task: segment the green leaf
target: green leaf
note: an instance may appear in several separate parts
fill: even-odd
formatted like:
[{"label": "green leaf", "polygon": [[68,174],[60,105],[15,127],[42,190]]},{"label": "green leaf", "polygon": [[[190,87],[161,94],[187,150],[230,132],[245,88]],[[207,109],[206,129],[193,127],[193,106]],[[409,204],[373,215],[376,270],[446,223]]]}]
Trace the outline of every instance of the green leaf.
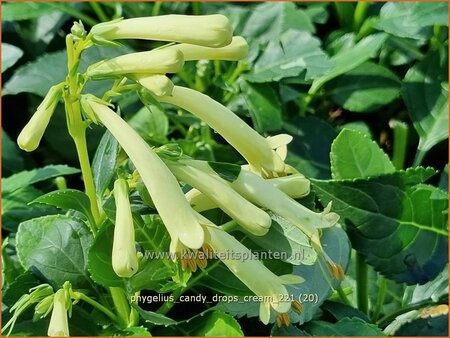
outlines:
[{"label": "green leaf", "polygon": [[22,157],[18,147],[16,143],[12,141],[6,132],[2,128],[2,176],[5,177],[11,173],[18,172],[24,169],[24,160]]},{"label": "green leaf", "polygon": [[397,76],[387,68],[371,62],[366,62],[343,75],[329,82],[327,88],[329,88],[328,92],[334,102],[338,105],[352,112],[371,112],[391,102],[399,96],[401,83]]},{"label": "green leaf", "polygon": [[345,318],[358,318],[366,322],[370,322],[369,318],[362,312],[358,310],[353,307],[339,302],[329,301],[327,300],[322,304],[321,309],[326,312],[332,315],[338,321]]},{"label": "green leaf", "polygon": [[240,173],[241,169],[241,166],[233,164],[228,163],[218,162],[209,161],[208,163],[211,168],[223,179],[231,183],[235,181],[238,177]]},{"label": "green leaf", "polygon": [[449,179],[448,172],[448,164],[446,164],[441,174],[441,176],[439,182],[439,188],[443,190],[444,191],[448,191],[448,183]]},{"label": "green leaf", "polygon": [[[3,88],[2,95],[12,95],[24,92],[33,93],[44,97],[50,87],[65,80],[67,73],[67,60],[65,51],[59,51],[50,53],[44,54],[37,59],[18,68],[10,79],[6,83]],[[129,48],[120,48],[92,47],[85,51],[82,56],[80,64],[80,72],[84,72],[88,65],[95,63],[106,58],[110,58],[131,52]],[[89,92],[100,96],[111,87],[112,82],[108,80],[102,81],[93,81],[88,83],[85,88],[85,92]]]},{"label": "green leaf", "polygon": [[417,303],[428,300],[432,300],[434,302],[438,302],[440,298],[448,294],[448,265],[435,279],[429,282],[422,285],[410,286],[406,287],[404,298],[411,304]]},{"label": "green leaf", "polygon": [[403,325],[395,332],[395,336],[421,336],[425,337],[438,336],[448,336],[448,315],[444,314],[436,317],[420,318],[412,321]]},{"label": "green leaf", "polygon": [[364,255],[368,263],[372,265],[377,271],[391,279],[409,284],[424,283],[435,278],[447,262],[447,214],[448,200],[446,194],[434,187],[423,184],[416,184],[429,178],[433,171],[418,167],[418,170],[413,169],[372,178],[341,181],[326,181],[312,180],[316,193],[324,204],[333,201],[333,210],[341,216],[341,220],[345,225],[354,248]]},{"label": "green leaf", "polygon": [[87,260],[88,250],[92,242],[92,237],[85,223],[79,219],[70,216],[60,215],[54,215],[52,216],[45,216],[27,221],[20,224],[17,234],[17,252],[20,260],[23,266],[44,277],[56,286],[62,286],[65,281],[69,281],[74,288],[84,288],[89,287],[92,283],[89,278],[87,270]]},{"label": "green leaf", "polygon": [[140,316],[145,322],[150,323],[156,325],[163,325],[165,326],[174,325],[178,323],[174,320],[161,314],[155,312],[143,310],[143,309],[136,305],[132,305],[138,312]]},{"label": "green leaf", "polygon": [[241,92],[247,104],[255,129],[261,132],[273,131],[281,129],[283,123],[281,105],[276,93],[269,84],[253,84],[243,81],[241,84]]},{"label": "green leaf", "polygon": [[[322,259],[315,264],[310,266],[307,265],[293,266],[293,274],[306,278],[304,283],[286,286],[289,294],[302,303],[304,311],[299,315],[291,311],[292,323],[300,322],[302,324],[312,319],[320,305],[332,294],[332,287],[335,288],[339,285],[339,281],[335,280],[329,273]],[[334,262],[340,264],[345,271],[349,263],[351,247],[346,233],[341,228],[335,227],[323,229],[321,240],[322,245],[325,251]]]},{"label": "green leaf", "polygon": [[88,265],[91,278],[97,283],[106,287],[119,287],[123,286],[123,281],[114,271],[112,267],[112,251],[114,231],[114,225],[109,222],[107,224],[103,225],[99,232],[97,233],[93,243],[89,250],[88,257]]},{"label": "green leaf", "polygon": [[118,330],[114,327],[110,327],[106,330],[101,333],[101,336],[116,336],[120,337],[129,336],[136,336],[140,337],[145,336],[152,336],[149,332],[145,327],[141,326],[134,326],[136,327],[131,327],[120,330]]},{"label": "green leaf", "polygon": [[381,33],[370,35],[362,39],[354,46],[335,55],[331,58],[331,62],[334,64],[333,68],[324,75],[315,79],[309,91],[310,95],[317,92],[323,84],[338,76],[346,73],[360,65],[371,58],[375,57],[389,35]]},{"label": "green leaf", "polygon": [[265,236],[255,236],[249,233],[247,234],[253,241],[264,249],[279,253],[285,253],[290,256],[281,260],[295,265],[299,265],[303,264],[307,265],[311,265],[315,263],[317,259],[317,254],[311,246],[307,237],[300,229],[276,214],[270,213],[273,221],[269,231]]},{"label": "green leaf", "polygon": [[301,336],[310,336],[309,334],[293,325],[291,325],[287,327],[285,326],[279,327],[275,324],[272,328],[270,335],[271,337],[275,336],[275,337],[279,336],[281,337],[292,336],[296,337]]},{"label": "green leaf", "polygon": [[219,311],[215,311],[207,313],[204,317],[195,320],[189,324],[190,328],[195,327],[197,323],[202,326],[193,330],[189,335],[196,336],[227,336],[225,337],[234,336],[244,336],[239,324],[233,317],[223,312]]},{"label": "green leaf", "polygon": [[10,3],[2,3],[2,21],[16,21],[27,20],[37,18],[43,15],[56,10],[50,4],[41,2],[14,2]]},{"label": "green leaf", "polygon": [[259,4],[252,9],[251,14],[245,25],[241,34],[250,41],[257,39],[261,43],[266,43],[272,41],[278,41],[282,33],[288,30],[305,31],[310,33],[314,32],[314,26],[304,11],[298,9],[294,3],[284,2],[279,3],[265,3]]},{"label": "green leaf", "polygon": [[358,318],[344,318],[333,324],[323,321],[313,321],[307,324],[303,328],[304,330],[314,336],[386,336],[380,328],[374,324],[370,324]]},{"label": "green leaf", "polygon": [[305,80],[311,80],[323,75],[331,68],[331,63],[326,55],[320,47],[320,41],[312,36],[311,33],[288,30],[281,35],[279,40],[272,40],[264,50],[262,54],[255,63],[252,71],[243,77],[250,82],[267,82],[276,81],[288,77],[300,77]]},{"label": "green leaf", "polygon": [[348,129],[343,129],[334,141],[331,147],[330,159],[331,161],[332,175],[334,179],[360,178],[392,173],[395,171],[395,168],[387,156],[378,145],[367,136],[359,132]]},{"label": "green leaf", "polygon": [[6,43],[2,43],[1,45],[2,59],[2,73],[12,66],[22,57],[23,53],[23,51],[19,48],[13,45]]},{"label": "green leaf", "polygon": [[448,75],[447,71],[448,65],[448,58],[446,52],[440,53],[436,52],[431,54],[411,68],[410,68],[405,77],[402,92],[404,99],[414,125],[420,137],[418,148],[426,152],[439,142],[448,138]]},{"label": "green leaf", "polygon": [[168,142],[167,137],[169,130],[169,122],[167,117],[163,109],[159,106],[155,104],[151,104],[147,103],[147,105],[139,110],[128,122],[144,139],[155,142],[164,144]]},{"label": "green leaf", "polygon": [[169,281],[174,274],[173,264],[158,258],[153,258],[152,260],[144,255],[145,260],[141,265],[138,272],[130,278],[130,287],[133,292],[144,290],[154,290],[159,292],[164,287],[168,285]]},{"label": "green leaf", "polygon": [[7,178],[2,178],[2,194],[8,194],[14,191],[28,186],[45,180],[59,176],[72,174],[79,173],[79,169],[74,168],[64,165],[49,165],[42,168],[35,169],[28,171],[23,171]]},{"label": "green leaf", "polygon": [[445,2],[410,2],[400,3],[388,2],[381,8],[379,20],[375,23],[375,27],[391,34],[402,37],[417,39],[423,39],[429,37],[430,31],[423,28],[435,25],[439,25],[448,26],[448,4]]},{"label": "green leaf", "polygon": [[289,134],[293,136],[293,140],[288,146],[288,153],[286,163],[290,164],[307,177],[326,179],[331,177],[330,162],[329,157],[331,145],[337,134],[336,130],[328,123],[315,117],[297,117],[285,123],[284,130]]},{"label": "green leaf", "polygon": [[119,144],[109,131],[106,131],[101,139],[93,159],[92,164],[93,175],[94,183],[96,188],[96,192],[99,196],[103,196],[103,194],[110,184],[115,172],[116,161],[120,148]]},{"label": "green leaf", "polygon": [[64,210],[75,210],[80,212],[84,214],[88,219],[91,224],[95,224],[95,221],[91,211],[90,205],[90,201],[87,195],[79,190],[71,189],[66,189],[64,190],[59,190],[48,193],[37,198],[33,200],[30,204],[38,203],[43,204],[54,206]]}]

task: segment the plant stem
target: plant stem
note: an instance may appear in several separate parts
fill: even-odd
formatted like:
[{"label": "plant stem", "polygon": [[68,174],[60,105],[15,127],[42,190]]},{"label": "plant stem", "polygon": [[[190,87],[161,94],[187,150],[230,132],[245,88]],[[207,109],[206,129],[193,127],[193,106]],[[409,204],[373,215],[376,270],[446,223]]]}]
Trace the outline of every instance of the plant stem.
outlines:
[{"label": "plant stem", "polygon": [[110,20],[106,14],[103,10],[101,6],[98,2],[89,2],[90,5],[100,20],[105,22]]},{"label": "plant stem", "polygon": [[357,293],[357,304],[359,310],[366,314],[368,313],[368,279],[367,266],[364,259],[360,253],[356,252],[356,271]]},{"label": "plant stem", "polygon": [[161,9],[162,3],[162,1],[156,1],[153,6],[151,15],[154,16],[160,15],[159,14]]},{"label": "plant stem", "polygon": [[413,166],[419,166],[422,162],[424,158],[427,151],[423,150],[419,148],[418,148],[413,162]]},{"label": "plant stem", "polygon": [[448,302],[448,295],[444,295],[436,302],[431,301],[433,300],[427,300],[416,303],[402,308],[380,319],[377,323],[378,326],[383,329],[388,325],[397,317],[401,315],[410,311],[422,308],[430,305],[447,304]]},{"label": "plant stem", "polygon": [[370,5],[370,2],[362,1],[358,1],[354,12],[353,25],[353,29],[356,33],[361,27],[364,20],[365,20],[367,11]]},{"label": "plant stem", "polygon": [[116,287],[110,287],[109,289],[112,297],[112,300],[114,304],[115,310],[118,316],[118,320],[120,324],[123,328],[128,326],[130,311],[130,307],[125,295],[125,294],[122,288]]},{"label": "plant stem", "polygon": [[406,153],[408,138],[408,127],[406,123],[396,120],[392,120],[389,124],[391,128],[392,128],[394,132],[393,145],[393,150],[392,161],[396,169],[399,170],[403,169],[405,165]]},{"label": "plant stem", "polygon": [[200,2],[192,2],[192,6],[193,14],[196,15],[201,15],[201,6]]},{"label": "plant stem", "polygon": [[237,228],[238,226],[238,224],[233,220],[232,220],[228,222],[223,224],[220,226],[222,230],[226,232],[230,232]]},{"label": "plant stem", "polygon": [[345,2],[334,2],[335,7],[338,17],[338,18],[341,28],[348,30],[351,30],[352,26],[352,21],[354,13],[354,5],[353,3]]},{"label": "plant stem", "polygon": [[379,289],[378,292],[377,299],[374,311],[372,317],[372,321],[375,322],[378,318],[381,312],[383,306],[386,293],[387,289],[387,281],[384,277],[380,275],[379,277],[378,284]]},{"label": "plant stem", "polygon": [[106,315],[112,320],[117,323],[117,318],[114,313],[101,304],[82,293],[76,292],[74,292],[74,294],[78,299],[82,300],[96,308],[101,311]]},{"label": "plant stem", "polygon": [[354,306],[353,305],[348,298],[345,292],[340,285],[336,288],[337,294],[338,292],[339,297],[343,302],[345,304],[350,306]]}]

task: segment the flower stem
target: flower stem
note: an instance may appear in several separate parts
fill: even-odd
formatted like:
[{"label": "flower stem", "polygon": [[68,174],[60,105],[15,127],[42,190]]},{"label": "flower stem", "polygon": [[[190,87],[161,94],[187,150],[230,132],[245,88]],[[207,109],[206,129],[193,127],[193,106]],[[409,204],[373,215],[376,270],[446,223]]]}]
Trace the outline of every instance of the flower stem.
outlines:
[{"label": "flower stem", "polygon": [[394,132],[393,145],[393,150],[392,161],[396,169],[399,170],[403,169],[405,164],[407,146],[408,136],[408,127],[406,123],[399,121],[394,120],[389,123]]},{"label": "flower stem", "polygon": [[356,255],[356,271],[357,293],[357,301],[358,309],[367,315],[368,311],[368,276],[367,265],[364,260],[361,254],[357,252]]},{"label": "flower stem", "polygon": [[356,6],[354,14],[353,25],[353,29],[356,33],[361,27],[364,20],[365,20],[367,11],[370,5],[370,3],[365,1],[359,1]]},{"label": "flower stem", "polygon": [[383,306],[386,293],[387,289],[387,281],[384,277],[380,275],[379,277],[378,284],[378,292],[377,299],[374,311],[372,317],[372,321],[375,322],[378,318],[381,312]]},{"label": "flower stem", "polygon": [[125,327],[124,328],[128,326],[130,310],[130,307],[125,295],[124,290],[118,287],[111,287],[109,288],[115,308],[115,310],[118,316],[118,321],[120,325],[120,326]]},{"label": "flower stem", "polygon": [[101,311],[106,315],[112,320],[117,323],[117,318],[113,312],[112,312],[104,306],[99,303],[86,295],[82,293],[78,292],[74,292],[75,297],[78,299],[82,300],[96,308]]},{"label": "flower stem", "polygon": [[95,2],[89,2],[89,4],[96,14],[98,18],[102,21],[108,21],[110,20],[103,10],[99,3]]}]

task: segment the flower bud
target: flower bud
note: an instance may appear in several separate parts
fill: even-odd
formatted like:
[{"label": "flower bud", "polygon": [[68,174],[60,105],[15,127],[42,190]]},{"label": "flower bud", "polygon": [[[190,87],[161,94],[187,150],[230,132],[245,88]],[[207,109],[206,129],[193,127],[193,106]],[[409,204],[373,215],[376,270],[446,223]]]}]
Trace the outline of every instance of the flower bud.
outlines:
[{"label": "flower bud", "polygon": [[168,41],[193,44],[212,47],[221,47],[230,43],[233,35],[231,24],[225,16],[218,14],[212,15],[195,16],[191,15],[168,15],[149,17],[143,17],[121,20],[117,20],[98,24],[92,27],[90,34],[94,43],[97,39],[102,40],[131,39],[139,39],[161,41]]},{"label": "flower bud", "polygon": [[130,277],[136,273],[138,269],[138,262],[135,244],[135,238],[134,227],[128,193],[128,183],[123,179],[119,179],[115,181],[114,188],[114,196],[116,204],[116,217],[112,253],[112,264],[114,272],[120,277]]},{"label": "flower bud", "polygon": [[22,130],[17,139],[17,142],[20,148],[28,152],[34,151],[38,146],[48,125],[60,98],[62,94],[62,83],[51,87],[41,104],[38,106],[37,110],[26,125]]},{"label": "flower bud", "polygon": [[47,334],[51,337],[59,337],[63,336],[64,337],[69,336],[69,331],[67,313],[65,292],[62,288],[55,293],[53,301],[53,308]]},{"label": "flower bud", "polygon": [[127,54],[110,59],[101,61],[88,67],[86,74],[88,77],[99,78],[113,77],[130,74],[157,74],[174,73],[180,70],[184,63],[183,55],[181,51],[172,49],[165,48],[143,52],[133,53]]},{"label": "flower bud", "polygon": [[246,41],[243,37],[239,36],[235,36],[229,45],[223,47],[215,48],[201,46],[190,44],[177,44],[166,48],[171,49],[178,49],[183,53],[185,61],[198,60],[206,59],[207,60],[217,60],[236,61],[245,58],[248,53],[248,45]]}]

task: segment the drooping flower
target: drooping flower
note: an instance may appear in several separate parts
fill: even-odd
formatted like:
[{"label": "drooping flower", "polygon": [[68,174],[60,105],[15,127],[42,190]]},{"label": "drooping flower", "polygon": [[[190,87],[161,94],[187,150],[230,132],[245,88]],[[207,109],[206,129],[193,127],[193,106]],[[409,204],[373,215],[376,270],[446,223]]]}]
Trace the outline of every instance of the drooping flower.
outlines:
[{"label": "drooping flower", "polygon": [[[259,315],[261,321],[265,324],[269,324],[271,310],[273,310],[277,316],[284,318],[291,307],[290,297],[285,285],[302,283],[304,279],[295,275],[289,275],[277,276],[271,271],[260,261],[254,258],[250,250],[232,236],[212,224],[205,227],[207,236],[205,241],[213,250],[216,256],[227,266],[229,270],[253,292],[258,296],[262,297],[263,301],[261,302]],[[236,257],[247,257],[250,259],[239,259]]]},{"label": "drooping flower", "polygon": [[59,289],[55,294],[53,300],[53,308],[51,316],[47,334],[51,337],[65,337],[69,336],[69,332],[67,312],[68,308],[66,304],[66,293],[64,289]]},{"label": "drooping flower", "polygon": [[82,105],[84,109],[92,111],[98,119],[111,133],[115,137],[135,166],[146,186],[156,208],[172,239],[171,248],[175,247],[179,241],[189,248],[199,249],[202,246],[204,238],[204,232],[198,217],[187,201],[176,179],[164,163],[145,141],[139,136],[135,130],[131,127],[112,110],[104,104],[98,102],[90,96],[82,96]]},{"label": "drooping flower", "polygon": [[93,26],[89,34],[94,42],[99,42],[110,41],[120,39],[139,39],[161,41],[167,41],[185,43],[211,47],[221,47],[227,45],[231,42],[233,32],[231,24],[227,17],[219,14],[212,15],[166,15],[150,17],[143,17],[127,19],[122,19],[98,24]]},{"label": "drooping flower", "polygon": [[50,88],[42,103],[38,106],[37,110],[26,125],[22,130],[17,139],[17,142],[20,148],[28,152],[34,151],[38,146],[54,112],[59,100],[62,95],[62,91],[64,84],[58,84]]},{"label": "drooping flower", "polygon": [[154,94],[154,95],[159,96],[171,95],[174,85],[172,81],[166,76],[162,74],[158,74],[144,75],[141,74],[137,75],[133,75],[129,76],[145,88]]},{"label": "drooping flower", "polygon": [[175,73],[181,69],[184,63],[183,54],[182,52],[176,49],[170,49],[166,48],[142,52],[132,53],[123,55],[110,59],[104,60],[89,66],[86,72],[86,75],[93,78],[99,78],[114,77],[132,74],[147,75],[158,74]]},{"label": "drooping flower", "polygon": [[[204,94],[194,90],[178,86],[174,86],[171,96],[165,96],[156,98],[160,101],[172,104],[182,108],[190,112],[200,118],[216,131],[245,158],[250,165],[251,169],[267,178],[272,177],[285,176],[285,165],[282,158],[274,151],[272,139],[266,139],[259,134],[241,119],[226,107]],[[277,140],[276,145],[280,147],[285,146],[278,142],[280,138],[274,138]]]},{"label": "drooping flower", "polygon": [[239,36],[233,36],[231,43],[223,47],[216,48],[200,46],[199,45],[189,44],[186,43],[173,45],[165,48],[168,49],[178,49],[183,53],[185,61],[200,60],[204,59],[207,60],[213,60],[236,61],[243,59],[248,53],[248,45],[246,41],[243,37]]},{"label": "drooping flower", "polygon": [[119,179],[115,181],[114,188],[114,196],[116,204],[116,219],[114,231],[112,254],[112,268],[119,277],[130,277],[136,273],[138,269],[138,262],[135,244],[135,235],[130,203],[128,193],[128,183],[123,179]]},{"label": "drooping flower", "polygon": [[196,161],[185,159],[181,159],[177,161],[165,161],[168,166],[178,179],[185,182],[201,191],[226,213],[249,232],[257,236],[261,236],[267,233],[271,224],[271,218],[267,213],[248,201],[231,188],[222,180],[215,177],[207,172],[203,171],[195,166]]}]

